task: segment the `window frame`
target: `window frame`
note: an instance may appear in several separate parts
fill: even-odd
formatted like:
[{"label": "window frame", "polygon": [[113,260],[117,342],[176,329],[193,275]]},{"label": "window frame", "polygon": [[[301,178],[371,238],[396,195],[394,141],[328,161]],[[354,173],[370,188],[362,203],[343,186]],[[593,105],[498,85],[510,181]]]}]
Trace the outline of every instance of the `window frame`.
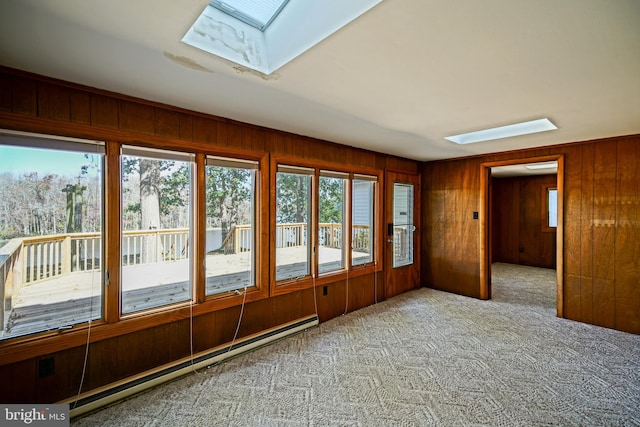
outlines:
[{"label": "window frame", "polygon": [[[541,231],[545,233],[553,232],[557,232],[557,226],[549,226],[549,192],[552,190],[558,191],[558,187],[555,183],[553,184],[543,184],[541,194]],[[556,202],[556,214],[557,212],[557,208],[558,202]]]},{"label": "window frame", "polygon": [[188,253],[188,269],[189,297],[184,300],[134,311],[124,312],[124,300],[123,289],[124,275],[122,270],[124,266],[123,261],[123,247],[122,240],[124,236],[124,229],[122,215],[124,207],[123,194],[123,178],[122,163],[124,156],[136,156],[156,160],[167,160],[188,162],[190,167],[189,176],[190,180],[189,184],[188,217],[189,222],[187,236],[187,241],[193,241],[195,236],[196,192],[204,191],[196,185],[196,154],[191,151],[182,151],[171,148],[155,148],[126,144],[119,144],[120,184],[119,203],[121,207],[118,220],[120,224],[119,247],[120,251],[118,271],[120,280],[119,285],[119,315],[121,319],[126,319],[157,312],[163,312],[186,305],[193,304],[196,292],[196,288],[200,285],[196,282],[194,245],[188,245],[186,249]]},{"label": "window frame", "polygon": [[[382,271],[382,239],[384,235],[380,230],[382,217],[381,189],[383,184],[383,170],[364,168],[348,168],[331,163],[320,161],[309,162],[287,156],[272,156],[270,169],[271,173],[270,178],[274,184],[270,189],[270,229],[275,230],[276,224],[276,211],[275,202],[277,193],[275,188],[276,174],[279,165],[311,169],[315,170],[311,196],[312,212],[311,230],[313,245],[311,249],[311,274],[299,279],[275,281],[275,260],[270,261],[270,296],[280,295],[304,289],[321,286],[325,284]],[[320,274],[318,270],[318,252],[314,249],[319,247],[318,237],[319,223],[319,178],[322,171],[328,171],[348,175],[348,180],[345,195],[345,218],[344,225],[349,231],[346,236],[344,263],[344,268]],[[358,176],[367,177],[373,182],[372,215],[372,228],[373,232],[372,247],[372,261],[358,265],[352,265],[351,235],[353,182]],[[275,232],[270,240],[270,252],[274,255],[276,246]]]},{"label": "window frame", "polygon": [[[259,251],[258,249],[260,245],[259,232],[260,228],[258,222],[260,209],[257,202],[260,200],[258,189],[260,180],[260,162],[257,160],[251,160],[218,156],[206,155],[204,161],[204,173],[205,175],[203,188],[204,194],[204,225],[202,230],[207,231],[207,221],[209,217],[206,212],[207,194],[206,167],[213,166],[253,170],[251,202],[251,227],[251,272],[252,274],[250,286],[244,286],[221,292],[207,294],[206,288],[208,276],[206,274],[206,269],[207,265],[206,260],[207,253],[206,232],[204,238],[204,244],[200,246],[205,252],[198,255],[204,259],[203,264],[204,270],[204,296],[206,300],[211,300],[237,293],[241,288],[243,293],[259,289],[259,277],[258,273],[260,266],[260,262],[256,255]],[[250,167],[243,168],[243,165]]]},{"label": "window frame", "polygon": [[[347,229],[350,229],[351,220],[350,215],[351,210],[347,202],[351,197],[350,187],[351,181],[350,174],[346,172],[342,172],[331,169],[319,169],[317,172],[317,190],[318,196],[317,211],[317,236],[318,240],[315,246],[317,248],[316,261],[317,266],[316,277],[329,276],[346,270],[350,259],[349,251],[351,239],[348,236]],[[342,204],[342,217],[341,230],[342,236],[341,240],[342,248],[341,267],[337,269],[325,271],[320,271],[320,223],[320,190],[322,177],[327,178],[343,179]]]},{"label": "window frame", "polygon": [[[41,349],[46,347],[49,353],[86,344],[88,338],[91,343],[181,320],[215,313],[224,309],[309,287],[322,285],[377,272],[382,270],[381,256],[383,248],[381,231],[383,170],[367,168],[354,168],[333,162],[319,161],[302,161],[299,157],[280,157],[268,151],[251,150],[199,142],[191,142],[146,134],[143,139],[136,133],[106,131],[102,129],[68,130],[63,132],[71,138],[103,140],[105,147],[103,178],[103,201],[104,277],[108,279],[108,285],[104,284],[103,303],[103,319],[89,324],[80,324],[69,330],[38,333],[9,339],[0,343],[0,347],[8,363],[43,354]],[[119,271],[122,248],[120,240],[122,227],[120,218],[121,206],[121,147],[126,145],[134,147],[171,151],[196,156],[192,171],[194,188],[191,195],[193,239],[193,284],[195,288],[190,301],[160,307],[122,316],[120,311],[121,275]],[[276,277],[271,271],[273,266],[271,233],[275,195],[273,186],[276,163],[283,158],[283,163],[315,169],[315,178],[311,195],[311,227],[313,245],[317,247],[318,202],[317,177],[322,169],[349,174],[345,204],[345,227],[350,228],[351,214],[351,187],[354,174],[363,174],[377,177],[374,192],[374,259],[369,265],[351,266],[350,251],[345,250],[345,268],[317,275],[317,256],[312,254],[312,273],[307,280],[297,282],[295,286],[280,286],[276,289],[272,280]],[[204,260],[199,260],[206,247],[205,234],[198,231],[205,229],[205,161],[207,156],[215,156],[242,159],[259,162],[256,178],[256,255],[255,287],[239,294],[230,293],[205,296],[205,284]],[[37,127],[43,138],[57,138],[57,126]]]},{"label": "window frame", "polygon": [[[269,229],[274,231],[271,238],[273,259],[270,261],[271,279],[275,289],[286,287],[290,290],[304,289],[309,286],[310,280],[317,276],[317,264],[315,252],[317,237],[317,171],[314,167],[307,165],[302,165],[298,162],[294,161],[272,162],[272,196],[271,198],[272,218]],[[308,273],[301,277],[288,278],[280,280],[277,279],[277,223],[277,177],[279,172],[288,173],[296,173],[297,170],[302,175],[308,175],[310,179],[309,186],[307,233],[307,243]]]},{"label": "window frame", "polygon": [[[107,145],[105,141],[97,139],[78,138],[38,133],[18,131],[9,129],[0,128],[0,146],[18,147],[47,150],[70,153],[71,152],[86,154],[92,153],[99,154],[101,158],[99,181],[98,185],[100,193],[100,243],[99,247],[100,255],[99,283],[100,293],[100,300],[99,317],[68,324],[64,324],[48,329],[40,329],[0,340],[0,348],[18,343],[38,341],[41,337],[55,336],[70,330],[83,330],[92,325],[103,325],[107,323],[107,317],[106,302],[108,297],[106,276],[108,258],[106,254],[107,228],[106,220],[107,180],[106,170],[107,166]],[[4,285],[0,299],[0,303],[5,304]],[[6,316],[3,309],[1,315]]]}]

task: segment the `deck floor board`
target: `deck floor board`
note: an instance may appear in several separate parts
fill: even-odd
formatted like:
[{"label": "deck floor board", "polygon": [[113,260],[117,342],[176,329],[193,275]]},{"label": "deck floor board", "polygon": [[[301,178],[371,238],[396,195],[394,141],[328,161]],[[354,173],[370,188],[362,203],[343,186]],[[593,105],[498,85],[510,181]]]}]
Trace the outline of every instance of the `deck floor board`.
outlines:
[{"label": "deck floor board", "polygon": [[[0,339],[4,339],[36,332],[52,330],[102,318],[102,284],[100,271],[77,272],[23,286],[15,297],[8,318],[5,330],[0,332]],[[122,312],[126,314],[190,300],[192,287],[189,278],[189,260],[176,261],[123,267]],[[251,286],[253,282],[249,271],[250,262],[248,253],[228,255],[208,255],[206,262],[206,294],[212,295],[236,290]],[[277,265],[277,277],[293,278],[308,275],[306,253],[303,248],[284,248],[280,254],[280,260],[286,260],[287,264]],[[340,268],[340,250],[323,248],[321,272]]]}]

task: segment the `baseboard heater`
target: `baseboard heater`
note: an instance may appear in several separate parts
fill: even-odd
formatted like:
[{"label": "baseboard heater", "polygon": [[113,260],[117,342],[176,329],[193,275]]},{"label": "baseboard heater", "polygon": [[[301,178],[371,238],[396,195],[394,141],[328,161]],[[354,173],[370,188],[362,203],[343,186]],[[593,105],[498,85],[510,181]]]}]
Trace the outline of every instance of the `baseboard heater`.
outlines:
[{"label": "baseboard heater", "polygon": [[99,388],[72,398],[57,402],[70,405],[70,417],[74,418],[126,398],[150,388],[193,372],[193,370],[203,368],[240,354],[249,351],[310,328],[319,324],[318,318],[315,314],[236,340],[233,344],[229,343],[179,360]]}]

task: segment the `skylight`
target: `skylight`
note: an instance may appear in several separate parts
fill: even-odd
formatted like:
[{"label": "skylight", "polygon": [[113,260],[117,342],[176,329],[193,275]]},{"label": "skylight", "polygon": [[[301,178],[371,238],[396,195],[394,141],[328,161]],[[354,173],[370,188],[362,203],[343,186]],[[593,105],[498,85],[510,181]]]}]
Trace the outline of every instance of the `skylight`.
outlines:
[{"label": "skylight", "polygon": [[510,137],[558,129],[555,125],[546,118],[541,119],[504,126],[477,131],[468,133],[445,137],[445,139],[458,144],[467,144],[480,142]]},{"label": "skylight", "polygon": [[384,0],[324,0],[320,1],[306,0],[212,0],[207,6],[182,39],[182,42],[245,67],[255,70],[267,75],[278,69],[365,13]]},{"label": "skylight", "polygon": [[211,0],[210,5],[215,8],[236,18],[256,28],[261,31],[264,31],[280,12],[285,5],[287,4],[288,0],[263,0],[259,1],[251,0]]}]

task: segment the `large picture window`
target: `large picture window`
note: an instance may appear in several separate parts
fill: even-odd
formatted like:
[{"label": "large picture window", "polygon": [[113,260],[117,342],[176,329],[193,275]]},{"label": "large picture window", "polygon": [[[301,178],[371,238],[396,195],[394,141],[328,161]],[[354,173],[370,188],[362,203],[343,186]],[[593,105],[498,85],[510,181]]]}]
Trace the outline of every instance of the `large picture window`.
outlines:
[{"label": "large picture window", "polygon": [[206,247],[205,251],[206,295],[213,295],[253,286],[255,281],[255,197],[257,162],[246,161],[209,157],[205,168],[206,182]]},{"label": "large picture window", "polygon": [[0,134],[0,298],[0,340],[49,330],[68,329],[78,324],[102,318],[103,284],[103,182],[104,144],[89,141],[61,140],[21,134]]},{"label": "large picture window", "polygon": [[310,275],[310,227],[311,185],[314,169],[278,165],[276,176],[276,228],[275,232],[276,248],[275,264],[276,270],[275,280],[279,281],[300,278]]},{"label": "large picture window", "polygon": [[126,314],[187,301],[192,298],[191,271],[191,208],[192,156],[184,154],[160,150],[150,150],[127,146],[122,149],[121,167],[122,171],[122,225],[121,248],[122,259],[121,312]]},{"label": "large picture window", "polygon": [[345,215],[345,191],[348,174],[321,170],[319,180],[319,210],[318,239],[319,243],[318,266],[319,273],[324,273],[344,269],[345,247],[344,221]]},{"label": "large picture window", "polygon": [[373,262],[374,258],[374,248],[373,244],[374,240],[374,212],[375,190],[375,184],[377,180],[376,176],[360,175],[355,175],[352,182],[352,266],[361,265]]}]

